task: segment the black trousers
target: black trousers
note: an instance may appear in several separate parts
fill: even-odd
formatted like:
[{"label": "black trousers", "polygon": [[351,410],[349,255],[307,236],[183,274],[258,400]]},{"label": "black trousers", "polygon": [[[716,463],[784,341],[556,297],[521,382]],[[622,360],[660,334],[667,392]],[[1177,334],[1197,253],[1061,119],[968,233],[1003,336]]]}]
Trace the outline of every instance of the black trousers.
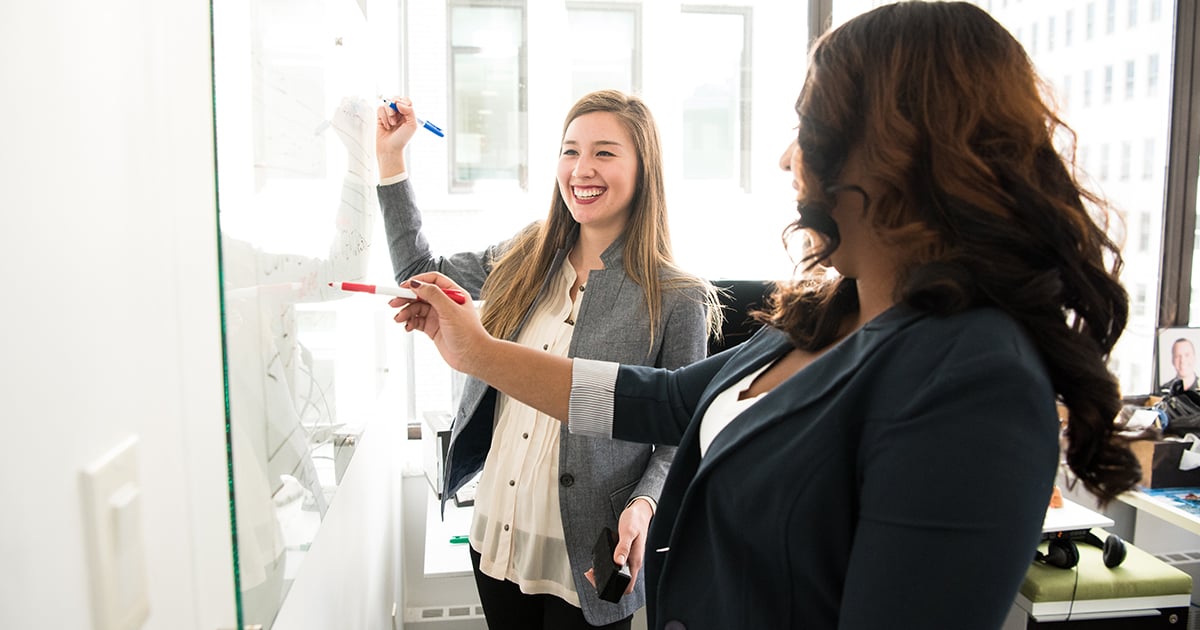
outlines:
[{"label": "black trousers", "polygon": [[584,617],[582,610],[553,595],[523,593],[515,583],[505,580],[497,580],[480,572],[481,555],[471,547],[470,552],[475,580],[489,630],[592,630],[598,628],[614,630],[631,630],[632,616],[608,625],[600,626],[590,625]]}]

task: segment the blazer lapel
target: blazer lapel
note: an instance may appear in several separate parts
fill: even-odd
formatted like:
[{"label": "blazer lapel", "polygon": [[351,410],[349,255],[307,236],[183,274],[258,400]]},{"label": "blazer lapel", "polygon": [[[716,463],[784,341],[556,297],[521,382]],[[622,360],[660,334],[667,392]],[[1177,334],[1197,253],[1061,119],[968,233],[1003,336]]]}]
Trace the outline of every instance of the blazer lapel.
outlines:
[{"label": "blazer lapel", "polygon": [[[717,435],[697,469],[697,477],[719,464],[721,460],[751,437],[790,414],[823,399],[828,393],[841,387],[860,367],[864,361],[876,354],[880,345],[893,336],[894,332],[919,318],[920,313],[894,307],[843,340],[811,364],[782,383],[772,392],[766,394],[737,417]],[[710,390],[713,396],[734,384],[755,368],[761,367],[766,359],[775,359],[791,346],[783,332],[772,331],[780,339],[764,345],[763,356],[754,358],[753,363],[723,379],[719,386]]]},{"label": "blazer lapel", "polygon": [[681,438],[658,504],[656,514],[667,517],[653,520],[650,540],[660,546],[666,546],[666,535],[673,535],[672,531],[660,529],[670,522],[669,530],[677,527],[674,516],[679,511],[681,503],[687,499],[692,482],[701,463],[698,446],[700,422],[696,420],[702,416],[717,394],[731,386],[753,370],[781,355],[792,347],[786,335],[764,326],[743,344],[725,351],[732,353],[723,370],[719,372],[708,385],[691,422]]}]

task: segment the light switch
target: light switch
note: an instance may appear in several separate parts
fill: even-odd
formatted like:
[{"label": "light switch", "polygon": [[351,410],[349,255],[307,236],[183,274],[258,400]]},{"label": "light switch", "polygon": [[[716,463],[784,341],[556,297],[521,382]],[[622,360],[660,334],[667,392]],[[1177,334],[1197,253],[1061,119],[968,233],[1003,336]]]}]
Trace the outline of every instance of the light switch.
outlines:
[{"label": "light switch", "polygon": [[83,470],[81,477],[83,496],[84,528],[88,543],[94,624],[95,630],[136,630],[143,625],[149,613],[141,508],[141,493],[138,476],[136,453],[137,437],[131,436]]}]

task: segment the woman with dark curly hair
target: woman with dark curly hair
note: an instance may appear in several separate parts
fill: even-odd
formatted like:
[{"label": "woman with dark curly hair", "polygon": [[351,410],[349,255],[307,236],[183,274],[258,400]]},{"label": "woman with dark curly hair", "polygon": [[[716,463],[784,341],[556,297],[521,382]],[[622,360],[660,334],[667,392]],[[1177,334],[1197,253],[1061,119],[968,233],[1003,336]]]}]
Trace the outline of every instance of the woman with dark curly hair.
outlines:
[{"label": "woman with dark curly hair", "polygon": [[1112,429],[1121,401],[1105,359],[1125,326],[1129,299],[1117,279],[1122,260],[1098,213],[1106,207],[1078,184],[1053,142],[1070,131],[1041,99],[1039,79],[1019,43],[985,12],[966,2],[905,2],[877,8],[826,34],[816,43],[800,100],[798,140],[784,157],[798,193],[799,218],[790,229],[808,236],[802,277],[778,290],[760,318],[766,325],[745,344],[675,371],[545,356],[487,336],[470,307],[456,305],[435,288],[455,285],[437,274],[421,274],[411,281],[422,301],[396,300],[397,320],[430,336],[450,364],[567,423],[572,433],[679,446],[645,545],[651,628],[995,628],[1001,626],[1034,553],[1059,460],[1058,401],[1070,409],[1065,460],[1088,488],[1107,502],[1140,479],[1136,460]]}]

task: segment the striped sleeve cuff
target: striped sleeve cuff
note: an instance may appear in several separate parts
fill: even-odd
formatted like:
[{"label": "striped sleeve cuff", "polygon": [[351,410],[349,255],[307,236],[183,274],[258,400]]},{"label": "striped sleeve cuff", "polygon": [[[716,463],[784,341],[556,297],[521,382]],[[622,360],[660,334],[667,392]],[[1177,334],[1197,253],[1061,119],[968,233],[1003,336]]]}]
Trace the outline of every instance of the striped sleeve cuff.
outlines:
[{"label": "striped sleeve cuff", "polygon": [[390,185],[402,182],[408,179],[409,176],[407,172],[401,172],[401,173],[388,177],[380,179],[379,185],[382,186]]},{"label": "striped sleeve cuff", "polygon": [[657,501],[653,498],[649,496],[645,495],[638,495],[633,497],[627,502],[626,509],[639,499],[644,500],[651,506],[652,510],[652,515],[656,513],[657,509]]},{"label": "striped sleeve cuff", "polygon": [[607,438],[611,438],[615,383],[619,366],[618,363],[575,358],[572,365],[572,381],[569,405],[568,430],[573,434]]}]

